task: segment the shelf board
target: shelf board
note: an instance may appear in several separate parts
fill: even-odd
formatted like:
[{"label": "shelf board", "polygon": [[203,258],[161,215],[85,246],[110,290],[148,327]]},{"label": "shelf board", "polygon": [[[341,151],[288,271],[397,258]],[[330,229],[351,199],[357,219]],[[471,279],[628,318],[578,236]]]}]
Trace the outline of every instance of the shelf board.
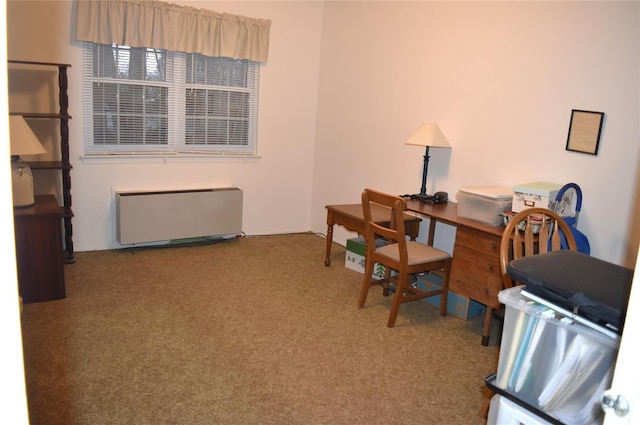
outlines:
[{"label": "shelf board", "polygon": [[8,60],[8,63],[13,64],[35,65],[44,66],[55,66],[57,67],[62,66],[67,67],[71,67],[71,65],[69,64],[58,63],[48,62],[28,61],[18,60]]},{"label": "shelf board", "polygon": [[40,170],[51,169],[60,170],[65,169],[69,170],[73,168],[70,164],[64,164],[60,161],[24,161],[32,170]]},{"label": "shelf board", "polygon": [[64,219],[65,218],[72,218],[74,217],[74,213],[73,212],[70,208],[60,207],[61,213]]},{"label": "shelf board", "polygon": [[46,113],[24,112],[10,112],[9,115],[20,116],[29,119],[71,119],[71,116],[67,114],[53,113]]}]

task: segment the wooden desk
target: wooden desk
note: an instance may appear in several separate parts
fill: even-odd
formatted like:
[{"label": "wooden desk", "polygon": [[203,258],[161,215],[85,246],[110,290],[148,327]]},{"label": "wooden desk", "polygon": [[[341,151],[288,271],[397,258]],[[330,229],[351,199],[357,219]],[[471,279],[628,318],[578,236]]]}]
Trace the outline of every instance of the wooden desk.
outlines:
[{"label": "wooden desk", "polygon": [[[337,224],[341,225],[347,229],[362,235],[364,234],[364,218],[361,204],[349,204],[345,205],[327,205],[327,228],[326,243],[325,266],[330,266],[330,259],[333,234],[333,226]],[[405,231],[412,241],[418,237],[421,219],[409,214],[405,214]],[[372,218],[375,222],[384,223],[388,223],[389,214],[384,206],[372,205]]]},{"label": "wooden desk", "polygon": [[456,234],[453,253],[452,268],[450,282],[450,290],[456,293],[474,300],[487,306],[481,344],[487,346],[489,342],[492,310],[501,308],[498,298],[498,292],[503,289],[503,283],[500,271],[499,252],[501,239],[505,226],[494,226],[458,216],[457,211],[457,204],[451,202],[439,205],[429,205],[416,200],[409,200],[407,204],[409,210],[431,218],[430,222],[428,243],[432,244],[436,223],[439,221],[456,227]]},{"label": "wooden desk", "polygon": [[476,231],[484,234],[496,236],[500,239],[504,230],[505,226],[494,226],[478,221],[458,216],[457,209],[457,203],[451,202],[444,204],[426,204],[417,200],[407,200],[407,210],[429,217],[430,218],[429,237],[428,243],[432,245],[436,222],[443,222],[461,229],[467,229]]},{"label": "wooden desk", "polygon": [[37,195],[33,206],[16,208],[14,210],[15,238],[19,291],[24,303],[40,302],[65,298],[65,288],[63,264],[62,223],[62,212],[54,195]]},{"label": "wooden desk", "polygon": [[[457,213],[457,203],[450,202],[445,204],[426,204],[418,200],[407,200],[408,210],[430,218],[428,238],[428,244],[432,245],[437,221],[457,227],[454,246],[450,285],[450,290],[456,293],[474,300],[487,306],[482,341],[482,345],[488,346],[492,311],[499,308],[498,292],[503,289],[502,278],[500,274],[499,249],[504,226],[494,226],[470,219],[459,217]],[[329,211],[327,222],[340,223],[334,218],[330,218],[331,211]],[[360,208],[360,204],[354,204],[351,208]],[[332,243],[328,232],[327,243]],[[358,223],[349,223],[353,227],[357,227]],[[346,210],[347,206],[342,204],[341,209]],[[352,216],[350,221],[354,221],[358,218]],[[324,265],[328,265],[326,257]],[[362,222],[359,227],[363,228]],[[330,252],[328,247],[327,256]]]}]

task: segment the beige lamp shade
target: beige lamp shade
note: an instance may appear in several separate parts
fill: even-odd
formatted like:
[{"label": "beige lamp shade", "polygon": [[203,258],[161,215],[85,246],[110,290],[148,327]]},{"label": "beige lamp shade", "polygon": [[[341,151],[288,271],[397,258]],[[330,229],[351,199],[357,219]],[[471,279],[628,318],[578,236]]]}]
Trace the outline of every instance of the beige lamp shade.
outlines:
[{"label": "beige lamp shade", "polygon": [[437,124],[431,123],[426,123],[421,125],[418,129],[404,144],[417,146],[430,147],[450,148],[451,147]]},{"label": "beige lamp shade", "polygon": [[10,137],[10,148],[11,156],[43,154],[46,151],[34,133],[29,125],[22,116],[16,115],[9,115]]}]

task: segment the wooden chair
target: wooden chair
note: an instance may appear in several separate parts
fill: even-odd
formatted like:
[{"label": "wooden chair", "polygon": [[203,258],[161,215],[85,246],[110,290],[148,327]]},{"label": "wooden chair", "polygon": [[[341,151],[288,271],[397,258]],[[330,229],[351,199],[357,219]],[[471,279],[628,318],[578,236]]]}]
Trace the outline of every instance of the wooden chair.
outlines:
[{"label": "wooden chair", "polygon": [[544,253],[561,249],[561,234],[566,240],[568,249],[577,251],[577,245],[569,224],[561,217],[550,210],[543,208],[531,208],[514,215],[506,227],[501,240],[500,251],[500,266],[504,288],[509,288],[517,284],[509,276],[506,269],[509,262],[517,258]]},{"label": "wooden chair", "polygon": [[[362,308],[365,304],[370,287],[377,285],[383,286],[383,293],[386,297],[389,293],[390,283],[395,283],[396,287],[387,326],[394,327],[401,303],[407,302],[438,295],[440,295],[440,315],[447,316],[447,298],[451,265],[451,256],[446,252],[416,241],[406,241],[403,214],[406,209],[406,199],[370,189],[365,189],[362,195],[362,203],[365,227],[366,253],[364,276],[359,298],[359,307]],[[431,271],[443,271],[443,283],[440,289],[425,291],[414,285],[410,285],[410,276]],[[388,224],[372,221],[371,204],[378,204],[389,208],[389,219]],[[375,262],[385,266],[385,276],[380,280],[373,278]],[[376,246],[377,237],[386,240],[389,244],[382,246]],[[392,276],[391,270],[398,272],[397,276]]]},{"label": "wooden chair", "polygon": [[[509,288],[520,283],[511,278],[507,272],[507,266],[510,261],[527,256],[540,254],[561,249],[561,234],[566,238],[567,249],[578,251],[575,239],[568,223],[561,217],[550,210],[543,208],[532,208],[521,211],[511,218],[503,233],[499,252],[501,273],[504,288]],[[479,417],[487,417],[491,398],[494,394],[492,390],[486,389],[483,402],[478,413]],[[492,314],[487,314],[489,325],[485,322],[483,339],[488,341],[491,318]]]}]

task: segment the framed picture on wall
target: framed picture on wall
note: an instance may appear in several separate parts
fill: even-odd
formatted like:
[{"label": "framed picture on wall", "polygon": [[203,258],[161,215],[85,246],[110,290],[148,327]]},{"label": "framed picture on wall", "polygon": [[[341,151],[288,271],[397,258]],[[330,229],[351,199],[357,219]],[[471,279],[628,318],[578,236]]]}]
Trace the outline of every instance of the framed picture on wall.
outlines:
[{"label": "framed picture on wall", "polygon": [[599,144],[603,123],[604,113],[591,111],[579,110],[574,109],[571,113],[571,118],[567,142],[565,150],[597,155]]}]

